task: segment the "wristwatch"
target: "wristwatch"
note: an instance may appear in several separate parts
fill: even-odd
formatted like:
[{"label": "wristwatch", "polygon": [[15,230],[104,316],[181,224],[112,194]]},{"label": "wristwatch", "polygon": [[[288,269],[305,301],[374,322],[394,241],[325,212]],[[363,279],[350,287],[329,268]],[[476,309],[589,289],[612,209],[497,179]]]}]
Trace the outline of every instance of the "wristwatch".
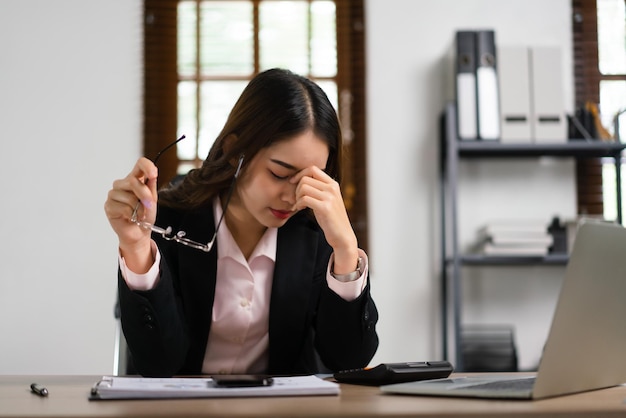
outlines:
[{"label": "wristwatch", "polygon": [[364,261],[363,257],[358,257],[357,265],[355,271],[345,274],[337,274],[333,272],[334,264],[331,268],[331,272],[330,273],[333,278],[341,282],[350,282],[358,279],[363,274],[365,261]]}]

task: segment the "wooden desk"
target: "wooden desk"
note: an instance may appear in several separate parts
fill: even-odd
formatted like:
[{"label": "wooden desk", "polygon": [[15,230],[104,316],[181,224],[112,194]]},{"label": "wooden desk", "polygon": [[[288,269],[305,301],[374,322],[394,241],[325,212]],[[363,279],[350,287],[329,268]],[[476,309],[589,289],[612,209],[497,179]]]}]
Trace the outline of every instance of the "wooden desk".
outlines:
[{"label": "wooden desk", "polygon": [[[268,398],[129,401],[89,401],[88,396],[91,386],[100,376],[0,376],[0,417],[201,417],[289,417],[293,416],[306,417],[492,417],[524,416],[535,417],[569,416],[574,417],[607,417],[626,416],[626,387],[622,386],[614,388],[539,401],[498,401],[425,397],[383,394],[375,387],[342,385],[340,396],[282,397]],[[34,381],[49,388],[50,395],[45,398],[32,394],[29,387]]]}]

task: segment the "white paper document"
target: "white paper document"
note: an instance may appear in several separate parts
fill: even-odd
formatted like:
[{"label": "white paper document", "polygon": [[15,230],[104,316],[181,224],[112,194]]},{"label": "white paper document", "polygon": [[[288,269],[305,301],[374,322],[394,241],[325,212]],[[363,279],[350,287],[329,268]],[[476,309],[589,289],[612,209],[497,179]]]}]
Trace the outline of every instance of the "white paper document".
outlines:
[{"label": "white paper document", "polygon": [[273,377],[273,384],[269,386],[224,388],[216,386],[211,378],[153,378],[105,376],[95,384],[91,391],[90,399],[96,400],[119,399],[156,399],[179,398],[248,397],[293,396],[320,395],[338,395],[340,391],[339,384],[325,380],[313,375],[307,376],[279,377]]}]

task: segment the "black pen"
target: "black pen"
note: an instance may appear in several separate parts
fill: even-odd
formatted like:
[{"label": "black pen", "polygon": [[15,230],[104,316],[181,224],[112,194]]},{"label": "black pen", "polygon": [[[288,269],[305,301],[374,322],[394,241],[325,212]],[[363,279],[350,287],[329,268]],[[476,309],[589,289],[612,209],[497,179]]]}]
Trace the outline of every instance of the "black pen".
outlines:
[{"label": "black pen", "polygon": [[44,397],[48,396],[49,392],[48,392],[47,388],[36,383],[32,383],[30,386],[32,392],[42,397]]}]

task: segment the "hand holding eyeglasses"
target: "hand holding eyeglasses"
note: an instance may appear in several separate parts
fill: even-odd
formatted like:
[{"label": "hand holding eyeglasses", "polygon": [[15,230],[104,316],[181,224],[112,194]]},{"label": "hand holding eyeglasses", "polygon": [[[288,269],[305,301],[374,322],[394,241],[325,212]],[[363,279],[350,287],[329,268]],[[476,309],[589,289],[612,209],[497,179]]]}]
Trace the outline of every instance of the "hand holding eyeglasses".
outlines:
[{"label": "hand holding eyeglasses", "polygon": [[[105,212],[113,229],[119,237],[119,248],[126,260],[128,266],[135,272],[145,272],[152,265],[152,256],[150,242],[150,231],[155,229],[152,225],[156,216],[157,188],[158,171],[156,164],[162,154],[185,138],[185,134],[162,149],[155,157],[153,162],[144,157],[139,159],[130,173],[123,179],[115,181],[105,204]],[[131,216],[127,215],[129,205],[132,209]],[[156,232],[169,233],[169,229]],[[136,225],[143,226],[143,228],[137,228]]]},{"label": "hand holding eyeglasses", "polygon": [[158,169],[154,163],[146,158],[140,158],[131,171],[125,178],[114,181],[112,188],[109,192],[105,205],[105,212],[114,232],[118,235],[120,251],[127,261],[129,268],[138,273],[146,271],[152,263],[152,256],[150,248],[150,230],[139,228],[129,221],[135,212],[141,221],[153,222],[156,216],[157,186]]}]

